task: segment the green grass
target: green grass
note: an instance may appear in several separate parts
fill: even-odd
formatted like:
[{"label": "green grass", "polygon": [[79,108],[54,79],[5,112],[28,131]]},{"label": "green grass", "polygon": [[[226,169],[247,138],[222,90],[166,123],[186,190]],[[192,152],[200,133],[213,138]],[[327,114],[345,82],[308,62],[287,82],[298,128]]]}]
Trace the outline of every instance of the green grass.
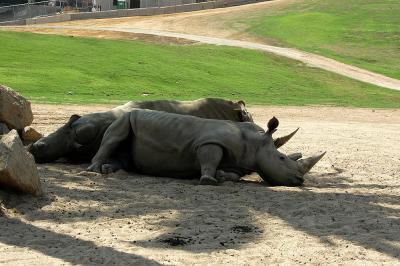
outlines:
[{"label": "green grass", "polygon": [[[242,99],[253,104],[294,105],[335,105],[344,106],[400,108],[400,92],[381,88],[359,82],[324,71],[304,66],[298,62],[260,52],[235,48],[203,45],[185,46],[153,44],[129,41],[118,41],[68,37],[22,33],[0,32],[0,83],[11,87],[35,102],[66,103],[119,103],[131,100],[156,99],[194,99],[202,97],[220,97],[232,99]],[[148,92],[147,98],[141,95]]]},{"label": "green grass", "polygon": [[263,37],[280,45],[299,48],[303,50],[327,56],[343,62],[400,79],[400,0],[307,0],[300,3],[293,4],[283,7],[273,7],[241,16],[241,24],[248,24],[248,33]]}]

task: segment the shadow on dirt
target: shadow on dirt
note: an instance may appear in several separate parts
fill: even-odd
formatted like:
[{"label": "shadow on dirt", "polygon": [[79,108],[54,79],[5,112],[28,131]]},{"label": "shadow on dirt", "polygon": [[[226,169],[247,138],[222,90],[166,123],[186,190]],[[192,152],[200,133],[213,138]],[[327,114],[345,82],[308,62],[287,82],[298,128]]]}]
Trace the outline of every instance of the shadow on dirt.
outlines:
[{"label": "shadow on dirt", "polygon": [[[86,166],[70,166],[50,164],[40,167],[40,172],[46,183],[47,196],[38,199],[10,196],[5,201],[5,206],[10,209],[14,209],[29,221],[48,220],[55,224],[61,224],[76,221],[85,222],[105,218],[128,218],[134,220],[151,214],[154,219],[150,224],[167,232],[154,238],[128,241],[133,246],[179,249],[195,252],[209,252],[226,249],[240,249],[241,245],[260,242],[264,232],[262,228],[268,228],[268,220],[255,223],[255,214],[269,215],[283,220],[294,228],[326,241],[331,235],[397,258],[400,253],[400,248],[393,243],[400,242],[399,210],[388,206],[400,205],[400,196],[388,194],[367,194],[347,193],[346,188],[355,187],[347,182],[350,178],[342,172],[326,175],[312,175],[304,188],[273,188],[264,186],[257,181],[245,181],[237,183],[226,182],[223,186],[197,186],[197,180],[183,180],[168,178],[159,178],[118,173],[105,177],[78,175]],[[110,247],[99,247],[93,242],[39,228],[14,218],[1,217],[2,223],[7,228],[0,237],[2,243],[29,248],[68,262],[85,264],[104,263],[107,257],[116,255],[121,263],[129,260],[149,264],[157,263],[132,254],[118,251]],[[84,261],[78,261],[73,254],[65,254],[62,250],[62,245],[75,245],[73,253],[89,252],[90,256]],[[62,201],[64,208],[42,208]],[[47,236],[60,238],[60,245],[46,240]],[[176,211],[176,216],[165,217],[165,213]],[[344,188],[340,193],[329,191],[333,188]],[[92,209],[91,204],[103,207]]]}]

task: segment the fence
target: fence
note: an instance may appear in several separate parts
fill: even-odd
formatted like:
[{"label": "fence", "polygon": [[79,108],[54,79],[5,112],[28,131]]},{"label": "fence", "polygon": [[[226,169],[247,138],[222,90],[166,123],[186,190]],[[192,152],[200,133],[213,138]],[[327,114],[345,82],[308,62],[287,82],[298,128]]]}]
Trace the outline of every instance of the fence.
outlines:
[{"label": "fence", "polygon": [[[96,12],[64,12],[63,14],[51,15],[50,12],[34,13],[25,12],[32,15],[36,14],[35,17],[31,17],[27,16],[27,18],[21,17],[13,20],[14,15],[11,12],[7,20],[0,20],[0,26],[21,25],[26,25],[61,22],[76,20],[110,18],[136,16],[146,16],[177,13],[227,7],[266,1],[270,0],[188,0],[125,0],[127,9],[119,9],[114,6],[112,10],[102,11],[105,9],[98,10],[100,0],[97,0]],[[140,3],[141,6],[128,9],[132,6],[132,4]],[[57,10],[64,8],[61,6],[55,6]],[[135,3],[130,1],[138,1]]]},{"label": "fence", "polygon": [[0,7],[0,21],[14,21],[19,20],[36,17],[53,15],[58,13],[62,11],[62,6],[56,6],[57,2],[53,1],[42,1],[44,2],[39,2],[24,4]]},{"label": "fence", "polygon": [[[46,1],[29,3],[16,5],[6,6],[0,6],[0,22],[9,21],[15,21],[32,18],[39,17],[49,16],[64,12],[87,12],[91,11],[92,7],[92,0],[81,0],[71,1],[66,2],[65,0],[53,0],[51,1]],[[69,2],[72,4],[67,4]]]}]

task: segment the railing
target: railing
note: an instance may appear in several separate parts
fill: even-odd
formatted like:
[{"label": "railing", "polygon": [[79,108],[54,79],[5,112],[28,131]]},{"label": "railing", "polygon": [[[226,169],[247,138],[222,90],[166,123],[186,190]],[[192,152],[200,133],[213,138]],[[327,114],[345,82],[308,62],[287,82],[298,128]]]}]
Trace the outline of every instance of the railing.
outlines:
[{"label": "railing", "polygon": [[[61,0],[49,0],[40,2],[0,7],[0,24],[7,25],[24,25],[29,19],[49,16],[53,17],[49,21],[55,22],[82,19],[113,17],[117,13],[108,13],[108,11],[119,9],[131,9],[127,13],[123,13],[119,16],[137,15],[141,15],[159,14],[154,10],[147,10],[150,8],[176,7],[181,6],[184,10],[189,11],[198,10],[198,6],[192,8],[188,7],[192,4],[207,2],[215,2],[217,7],[223,7],[263,1],[267,0],[121,0],[117,1],[111,0]],[[52,16],[63,12],[64,16]],[[42,23],[47,23],[43,19],[39,18]],[[175,11],[168,10],[169,13],[174,13]],[[210,6],[205,9],[215,8]],[[137,9],[144,12],[136,12]],[[121,6],[119,2],[124,2]],[[82,15],[76,14],[82,12]],[[105,12],[98,12],[100,11],[107,11]],[[181,10],[180,12],[185,12]]]},{"label": "railing", "polygon": [[0,22],[7,21],[13,21],[30,18],[36,17],[53,15],[63,11],[62,2],[58,1],[42,1],[44,2],[39,2],[7,6],[0,7]]}]

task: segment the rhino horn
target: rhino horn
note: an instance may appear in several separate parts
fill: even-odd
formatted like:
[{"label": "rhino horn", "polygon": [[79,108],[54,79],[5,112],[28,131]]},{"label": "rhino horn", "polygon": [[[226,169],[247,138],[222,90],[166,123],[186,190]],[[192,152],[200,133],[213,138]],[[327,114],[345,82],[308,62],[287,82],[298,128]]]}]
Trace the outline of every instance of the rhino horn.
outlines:
[{"label": "rhino horn", "polygon": [[300,167],[300,171],[304,174],[305,174],[310,171],[313,166],[327,153],[325,152],[322,153],[322,154],[314,156],[304,159],[298,161],[298,163]]},{"label": "rhino horn", "polygon": [[298,127],[297,129],[288,135],[281,137],[278,138],[274,140],[274,144],[276,148],[278,148],[282,146],[287,142],[296,134],[299,129]]},{"label": "rhino horn", "polygon": [[298,159],[302,158],[302,154],[300,153],[292,153],[294,154],[290,154],[287,156],[291,159],[295,161],[300,160]]}]

